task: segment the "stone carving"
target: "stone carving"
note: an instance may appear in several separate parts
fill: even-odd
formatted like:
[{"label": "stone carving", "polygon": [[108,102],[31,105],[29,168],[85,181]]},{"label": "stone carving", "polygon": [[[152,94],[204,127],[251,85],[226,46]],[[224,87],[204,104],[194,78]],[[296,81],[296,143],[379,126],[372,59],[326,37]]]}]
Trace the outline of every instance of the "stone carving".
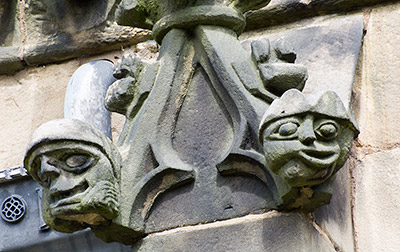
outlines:
[{"label": "stone carving", "polygon": [[[105,101],[106,108],[110,111],[133,117],[138,111],[151,90],[158,68],[158,64],[149,64],[140,60],[139,58],[131,56],[133,54],[126,54],[118,63],[113,74],[118,80],[114,82],[112,86],[108,89]],[[148,79],[145,81],[140,81],[142,76]],[[138,85],[139,81],[142,85]]]},{"label": "stone carving", "polygon": [[[115,17],[120,24],[152,27],[154,37],[161,45],[159,57],[156,63],[148,63],[127,54],[116,67],[113,75],[117,79],[108,89],[104,99],[107,109],[124,115],[126,119],[124,128],[115,146],[102,134],[109,129],[103,129],[101,133],[84,122],[68,119],[50,122],[40,127],[34,135],[26,155],[25,164],[33,178],[44,186],[43,205],[44,216],[49,225],[64,232],[70,232],[89,226],[96,235],[104,240],[132,244],[147,234],[185,225],[191,225],[236,217],[258,211],[300,209],[308,212],[328,202],[331,193],[326,187],[329,177],[341,167],[346,159],[352,139],[358,134],[355,125],[338,97],[332,91],[317,97],[301,94],[308,76],[306,67],[296,64],[296,55],[293,48],[285,39],[252,41],[250,51],[246,51],[237,38],[245,26],[245,11],[265,5],[270,1],[147,1],[123,0],[116,9]],[[96,78],[81,70],[74,78]],[[302,131],[311,129],[313,135],[303,140]],[[100,80],[99,86],[108,87]],[[63,206],[65,202],[77,203]],[[74,101],[73,91],[69,100]]]},{"label": "stone carving", "polygon": [[43,124],[34,133],[25,158],[25,165],[34,179],[39,182],[44,189],[43,206],[44,217],[47,223],[54,229],[64,231],[65,226],[57,224],[57,219],[66,220],[60,222],[64,224],[68,221],[68,229],[77,230],[84,228],[88,225],[99,225],[118,216],[119,200],[119,188],[120,156],[113,144],[97,130],[91,126],[78,120],[70,119],[60,119]]},{"label": "stone carving", "polygon": [[287,89],[295,88],[299,90],[303,89],[308,76],[306,67],[298,64],[294,64],[296,59],[296,54],[292,45],[283,38],[276,40],[272,46],[268,39],[265,39],[253,41],[251,45],[253,57],[258,64],[262,81],[267,90],[280,97]]},{"label": "stone carving", "polygon": [[[263,145],[266,156],[266,161],[270,170],[281,178],[288,188],[283,189],[281,184],[281,197],[285,199],[285,204],[293,204],[288,207],[314,209],[322,203],[312,200],[314,187],[319,185],[327,180],[344,165],[349,153],[353,139],[358,135],[358,130],[352,118],[346,110],[340,98],[332,91],[314,94],[304,94],[297,90],[293,89],[284,93],[281,98],[274,101],[265,114],[260,129],[260,141]],[[305,194],[306,200],[295,194]],[[288,198],[291,193],[293,198]],[[308,204],[318,204],[313,206]]]},{"label": "stone carving", "polygon": [[75,32],[90,29],[103,23],[108,19],[115,2],[114,0],[106,0],[90,4],[78,2],[62,0],[48,1],[50,0],[43,0],[33,1],[29,0],[26,4],[26,11],[29,18],[34,22],[32,25],[37,27],[42,33],[47,35],[58,32]]}]

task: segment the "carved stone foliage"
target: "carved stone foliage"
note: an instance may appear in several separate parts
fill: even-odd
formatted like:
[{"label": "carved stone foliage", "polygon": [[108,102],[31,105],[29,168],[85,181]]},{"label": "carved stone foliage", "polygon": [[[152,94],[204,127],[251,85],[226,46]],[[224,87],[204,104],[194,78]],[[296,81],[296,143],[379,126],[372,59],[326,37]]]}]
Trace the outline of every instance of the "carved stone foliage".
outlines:
[{"label": "carved stone foliage", "polygon": [[[153,27],[154,38],[161,43],[159,58],[155,63],[148,63],[127,54],[115,68],[113,75],[117,80],[109,87],[104,99],[107,109],[126,116],[124,128],[115,146],[101,133],[87,124],[76,120],[66,119],[47,123],[38,129],[27,152],[25,163],[33,177],[45,187],[43,201],[45,216],[52,227],[64,231],[72,231],[88,226],[103,240],[131,244],[147,234],[181,226],[232,218],[255,212],[273,210],[294,210],[311,211],[321,205],[328,203],[332,192],[328,190],[329,178],[344,164],[352,141],[358,132],[350,114],[338,96],[332,91],[321,94],[304,95],[302,91],[309,76],[306,67],[297,63],[293,46],[284,39],[251,41],[250,51],[245,49],[237,38],[245,24],[244,11],[267,4],[263,1],[122,1],[116,12],[117,20],[126,25],[144,24]],[[85,79],[83,72],[76,76]]]}]

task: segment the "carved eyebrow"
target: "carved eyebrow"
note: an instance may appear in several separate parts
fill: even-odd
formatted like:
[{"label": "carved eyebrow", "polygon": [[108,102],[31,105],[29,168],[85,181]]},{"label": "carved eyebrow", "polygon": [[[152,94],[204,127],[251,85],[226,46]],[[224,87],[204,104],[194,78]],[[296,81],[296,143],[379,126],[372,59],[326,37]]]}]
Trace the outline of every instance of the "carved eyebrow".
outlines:
[{"label": "carved eyebrow", "polygon": [[48,155],[53,155],[58,156],[68,154],[66,153],[73,154],[73,153],[80,154],[85,154],[89,155],[93,153],[92,151],[86,150],[84,148],[76,147],[73,149],[65,147],[61,146],[63,147],[56,148],[58,147],[51,147],[47,149],[39,148],[34,152],[35,158],[37,157],[35,156]]},{"label": "carved eyebrow", "polygon": [[60,161],[61,160],[66,158],[72,155],[84,155],[90,157],[94,154],[91,151],[85,150],[82,148],[73,149],[60,147],[62,148],[55,148],[50,150],[48,149],[40,149],[40,148],[33,153],[32,164],[35,164],[34,170],[40,169],[40,163],[39,158],[41,161],[41,159],[44,155],[54,159],[54,158]]}]

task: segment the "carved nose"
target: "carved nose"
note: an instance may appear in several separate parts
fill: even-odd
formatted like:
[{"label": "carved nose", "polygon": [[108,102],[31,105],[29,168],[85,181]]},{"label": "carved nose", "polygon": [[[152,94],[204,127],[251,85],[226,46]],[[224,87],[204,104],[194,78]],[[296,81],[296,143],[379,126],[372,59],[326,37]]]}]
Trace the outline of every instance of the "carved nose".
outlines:
[{"label": "carved nose", "polygon": [[313,127],[313,123],[312,119],[307,119],[304,121],[299,133],[299,140],[305,145],[310,145],[316,140],[316,136]]},{"label": "carved nose", "polygon": [[41,161],[41,172],[44,176],[51,177],[58,177],[60,174],[59,169],[56,167],[55,166],[48,157],[44,156],[42,156]]}]

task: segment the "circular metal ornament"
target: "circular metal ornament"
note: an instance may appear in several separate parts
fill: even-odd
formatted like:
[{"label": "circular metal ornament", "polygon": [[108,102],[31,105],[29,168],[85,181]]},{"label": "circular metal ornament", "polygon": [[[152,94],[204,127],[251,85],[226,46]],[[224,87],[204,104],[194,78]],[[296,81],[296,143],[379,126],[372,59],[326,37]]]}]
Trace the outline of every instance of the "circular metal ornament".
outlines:
[{"label": "circular metal ornament", "polygon": [[21,196],[17,195],[11,195],[4,200],[1,205],[1,211],[0,213],[3,220],[10,223],[15,223],[21,220],[25,214],[26,213],[27,205],[25,201]]}]

